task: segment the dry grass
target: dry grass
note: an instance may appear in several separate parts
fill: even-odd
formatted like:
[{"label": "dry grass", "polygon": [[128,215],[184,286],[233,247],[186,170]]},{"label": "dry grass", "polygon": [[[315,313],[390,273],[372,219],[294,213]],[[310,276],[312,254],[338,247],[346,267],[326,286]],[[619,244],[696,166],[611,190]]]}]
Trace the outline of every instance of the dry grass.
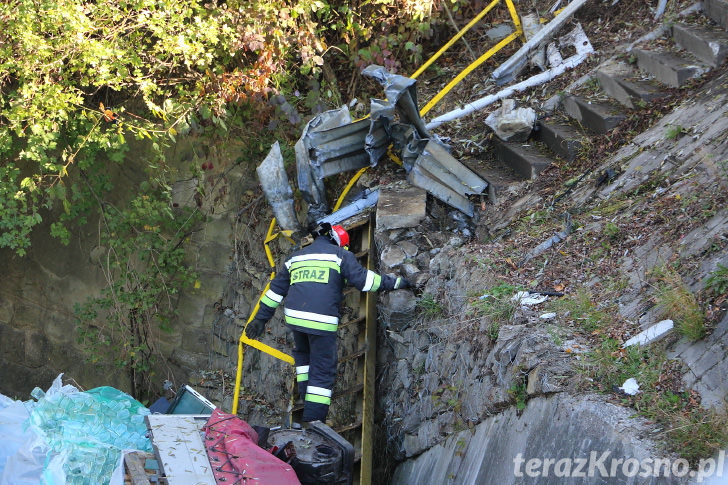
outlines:
[{"label": "dry grass", "polygon": [[706,332],[705,321],[705,316],[696,298],[688,288],[677,272],[667,267],[659,267],[652,271],[656,281],[656,296],[657,304],[663,308],[664,317],[669,318],[673,320],[679,333],[692,341],[697,341],[704,337]]}]

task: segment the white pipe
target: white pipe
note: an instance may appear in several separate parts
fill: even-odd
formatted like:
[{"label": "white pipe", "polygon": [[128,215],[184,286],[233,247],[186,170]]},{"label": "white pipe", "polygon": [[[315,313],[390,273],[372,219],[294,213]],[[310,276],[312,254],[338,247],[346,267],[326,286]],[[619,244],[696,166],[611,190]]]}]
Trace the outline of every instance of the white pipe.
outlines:
[{"label": "white pipe", "polygon": [[661,17],[665,10],[667,4],[667,0],[660,0],[655,15],[655,20],[659,19]]},{"label": "white pipe", "polygon": [[492,74],[493,79],[498,80],[505,77],[514,70],[518,63],[526,56],[528,52],[534,48],[557,31],[587,0],[574,0],[561,12],[552,20],[539,31],[512,56],[497,69]]},{"label": "white pipe", "polygon": [[446,122],[461,118],[485,107],[503,98],[509,97],[514,93],[535,86],[542,84],[556,77],[566,71],[578,65],[586,59],[589,53],[582,53],[570,57],[564,60],[562,64],[536,75],[521,82],[508,87],[494,94],[479,99],[460,108],[444,114],[433,119],[425,126],[428,130],[432,129]]}]

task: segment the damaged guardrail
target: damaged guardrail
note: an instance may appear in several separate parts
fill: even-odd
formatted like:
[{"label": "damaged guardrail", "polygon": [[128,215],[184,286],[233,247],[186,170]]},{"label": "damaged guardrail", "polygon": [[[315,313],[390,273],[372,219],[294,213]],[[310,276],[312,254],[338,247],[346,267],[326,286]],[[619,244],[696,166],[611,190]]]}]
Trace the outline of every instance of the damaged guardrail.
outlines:
[{"label": "damaged guardrail", "polygon": [[546,54],[551,68],[520,82],[507,87],[500,91],[466,104],[462,107],[439,116],[433,119],[425,125],[429,129],[433,129],[444,123],[458,119],[471,114],[488,106],[499,100],[507,98],[520,91],[543,84],[551,80],[582,63],[594,50],[588,38],[579,23],[571,32],[559,38],[559,46],[563,49],[573,47],[577,52],[566,59],[562,58],[560,52],[553,43],[547,45]]},{"label": "damaged guardrail", "polygon": [[[375,79],[383,86],[386,99],[372,99],[369,118],[353,122],[346,107],[325,112],[312,119],[306,126],[295,147],[298,187],[308,206],[307,225],[327,219],[328,207],[324,183],[325,178],[344,172],[376,165],[391,146],[399,152],[410,183],[426,190],[439,199],[468,215],[473,217],[473,206],[467,196],[481,194],[489,184],[449,154],[446,145],[428,131],[417,107],[416,80],[390,73],[380,66],[372,65],[363,70],[362,75]],[[293,232],[301,229],[293,208],[292,193],[285,172],[279,146],[276,142],[258,170],[260,182],[281,226]],[[348,209],[348,218],[372,206],[377,201],[371,197],[365,197],[363,202]]]},{"label": "damaged guardrail", "polygon": [[408,174],[407,179],[411,184],[424,189],[440,200],[454,207],[469,216],[473,216],[474,207],[467,196],[481,194],[488,188],[488,183],[471,171],[451,155],[441,145],[434,141],[429,141]]},{"label": "damaged guardrail", "polygon": [[566,7],[551,21],[526,42],[515,54],[495,70],[492,74],[492,78],[500,85],[512,81],[519,70],[526,62],[528,53],[549,38],[553,36],[578,9],[585,4],[587,0],[574,0]]}]

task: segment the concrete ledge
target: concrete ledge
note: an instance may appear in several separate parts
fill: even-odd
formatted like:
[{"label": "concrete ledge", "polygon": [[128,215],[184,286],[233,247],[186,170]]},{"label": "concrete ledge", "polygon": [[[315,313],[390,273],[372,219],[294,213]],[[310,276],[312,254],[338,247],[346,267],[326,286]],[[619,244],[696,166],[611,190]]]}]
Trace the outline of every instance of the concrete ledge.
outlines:
[{"label": "concrete ledge", "polygon": [[564,100],[564,108],[568,115],[581,123],[588,130],[598,134],[603,134],[608,132],[618,125],[626,117],[622,111],[616,106],[605,103],[591,103],[575,96],[567,96]]},{"label": "concrete ledge", "polygon": [[721,29],[715,28],[706,28],[682,24],[675,24],[673,27],[673,39],[678,46],[688,51],[702,61],[713,67],[717,67],[722,64],[728,54],[728,34]]},{"label": "concrete ledge", "polygon": [[635,102],[640,100],[649,102],[664,95],[658,88],[646,81],[637,80],[633,80],[637,75],[636,71],[626,64],[622,62],[618,62],[604,67],[597,71],[597,78],[603,91],[622,105],[631,109],[635,108]]},{"label": "concrete ledge", "polygon": [[511,184],[520,182],[523,179],[512,170],[504,167],[491,166],[477,169],[475,172],[489,183],[487,192],[489,201],[494,205],[498,203]]},{"label": "concrete ledge", "polygon": [[726,30],[728,30],[728,1],[724,0],[704,0],[704,9],[706,14]]},{"label": "concrete ledge", "polygon": [[536,149],[528,145],[523,145],[519,143],[508,143],[495,139],[496,156],[499,160],[516,171],[522,177],[526,179],[534,179],[542,171],[552,163],[551,159],[543,155]]},{"label": "concrete ledge", "polygon": [[705,67],[682,57],[677,56],[673,54],[636,49],[632,51],[638,56],[638,64],[641,69],[653,75],[660,82],[672,87],[679,88],[691,79],[699,76],[705,72]]},{"label": "concrete ledge", "polygon": [[397,186],[388,186],[380,188],[380,193],[377,205],[376,220],[377,230],[383,230],[409,227],[413,227],[419,224],[426,216],[426,192],[422,189],[406,185],[399,185]]},{"label": "concrete ledge", "polygon": [[539,121],[538,139],[549,147],[555,154],[568,161],[571,161],[575,159],[582,144],[583,135],[571,126],[558,123],[551,123]]}]

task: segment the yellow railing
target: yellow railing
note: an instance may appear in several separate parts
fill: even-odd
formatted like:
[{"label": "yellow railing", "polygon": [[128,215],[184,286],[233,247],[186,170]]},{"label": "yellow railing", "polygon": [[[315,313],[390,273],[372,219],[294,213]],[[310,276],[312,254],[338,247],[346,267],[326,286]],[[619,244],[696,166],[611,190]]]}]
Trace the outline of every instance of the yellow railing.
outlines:
[{"label": "yellow railing", "polygon": [[246,323],[238,343],[238,358],[236,378],[232,410],[232,414],[237,414],[238,403],[242,372],[244,355],[243,344],[248,345],[294,366],[294,361],[293,357],[287,354],[265,344],[257,340],[248,338],[245,332],[249,323],[253,320],[259,309],[261,299],[268,290],[271,282],[275,276],[275,262],[268,244],[281,235],[290,239],[291,231],[283,231],[273,234],[273,230],[275,227],[275,218],[272,218],[264,243],[265,252],[272,271],[268,282],[259,297]]},{"label": "yellow railing", "polygon": [[[232,414],[236,414],[237,412],[243,365],[243,345],[248,345],[270,355],[291,365],[295,365],[293,357],[261,342],[247,337],[245,330],[247,326],[254,318],[258,311],[262,297],[269,288],[271,282],[275,276],[275,262],[269,244],[281,234],[290,239],[290,231],[280,231],[274,234],[275,218],[272,218],[264,244],[266,255],[272,270],[268,283],[259,297],[247,321],[239,340],[238,349],[238,362],[232,410]],[[420,115],[423,116],[433,107],[454,87],[471,72],[522,34],[522,27],[517,13],[511,0],[503,0],[507,7],[515,27],[514,32],[502,40],[463,70],[420,110]],[[435,54],[409,77],[416,78],[423,72],[470,29],[489,12],[501,2],[501,0],[493,0],[488,6],[453,37]],[[370,167],[363,167],[353,176],[340,195],[334,207],[334,211],[338,210],[349,191],[360,177]],[[395,163],[402,164],[398,157],[389,150],[388,155]]]}]

